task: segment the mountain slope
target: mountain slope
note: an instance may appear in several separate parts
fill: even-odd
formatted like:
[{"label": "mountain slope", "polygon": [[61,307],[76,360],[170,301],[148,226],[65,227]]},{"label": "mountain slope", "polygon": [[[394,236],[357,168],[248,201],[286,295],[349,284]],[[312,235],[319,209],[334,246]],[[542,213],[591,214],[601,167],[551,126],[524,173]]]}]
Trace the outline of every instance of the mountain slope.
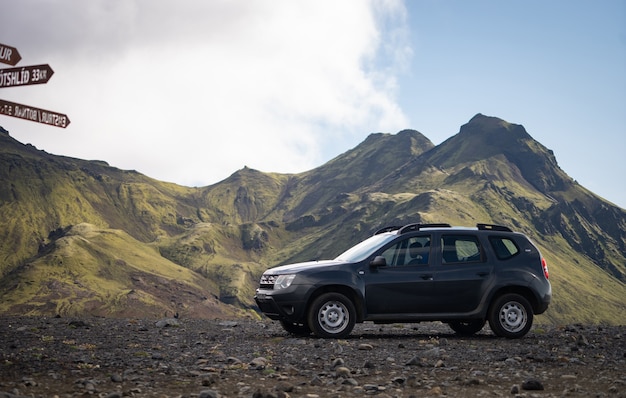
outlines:
[{"label": "mountain slope", "polygon": [[[120,170],[101,162],[53,156],[0,133],[0,299],[15,305],[0,307],[0,313],[12,313],[27,308],[32,313],[80,313],[112,316],[128,314],[119,302],[130,289],[138,291],[132,273],[142,272],[141,280],[169,280],[172,270],[184,269],[186,277],[164,294],[178,297],[169,303],[155,291],[143,291],[146,315],[184,308],[186,316],[210,316],[254,308],[252,298],[261,271],[271,266],[288,262],[334,257],[381,226],[417,222],[448,222],[454,225],[472,225],[478,222],[506,224],[531,236],[549,261],[554,291],[554,305],[539,322],[622,322],[626,299],[626,212],[583,188],[559,168],[553,153],[531,137],[522,126],[479,114],[461,127],[460,132],[436,147],[418,131],[406,130],[396,134],[372,134],[358,146],[315,169],[299,174],[264,173],[244,167],[219,183],[204,188],[189,188],[157,181],[132,171]],[[52,300],[51,291],[20,288],[30,284],[40,286],[51,270],[71,269],[73,274],[100,275],[86,279],[99,281],[79,291],[68,289],[70,278],[57,278],[64,294],[73,298],[73,306],[28,305]],[[208,299],[218,297],[220,302],[198,301],[199,292],[188,296],[182,292],[206,290]],[[86,222],[96,234],[89,238],[80,234]],[[102,303],[98,308],[91,305],[95,297]],[[147,253],[137,260],[133,252]],[[53,303],[64,302],[59,294]],[[57,258],[68,258],[61,265]]]},{"label": "mountain slope", "polygon": [[156,181],[133,171],[123,171],[98,161],[88,161],[52,155],[28,145],[23,145],[6,134],[0,134],[0,226],[0,276],[37,253],[39,247],[46,244],[49,234],[60,228],[84,222],[88,222],[99,227],[109,227],[124,230],[137,239],[146,242],[154,240],[157,236],[183,232],[183,228],[176,218],[182,213],[191,213],[195,210],[180,199],[192,192],[189,188]]},{"label": "mountain slope", "polygon": [[159,255],[158,251],[135,240],[122,231],[99,229],[90,224],[83,223],[60,232],[51,245],[41,256],[13,270],[3,278],[3,287],[0,291],[0,313],[32,315],[47,313],[77,316],[88,314],[100,316],[131,317],[156,317],[180,314],[186,316],[215,317],[230,317],[238,314],[235,309],[224,305],[217,300],[215,284],[188,269],[170,262]]},{"label": "mountain slope", "polygon": [[299,184],[305,187],[306,194],[288,215],[296,216],[313,210],[325,207],[328,201],[332,200],[337,194],[353,192],[361,188],[375,183],[390,172],[403,165],[411,159],[433,148],[433,143],[420,133],[414,130],[404,130],[395,135],[377,133],[369,135],[365,141],[353,149],[333,159],[320,167],[303,174]]}]

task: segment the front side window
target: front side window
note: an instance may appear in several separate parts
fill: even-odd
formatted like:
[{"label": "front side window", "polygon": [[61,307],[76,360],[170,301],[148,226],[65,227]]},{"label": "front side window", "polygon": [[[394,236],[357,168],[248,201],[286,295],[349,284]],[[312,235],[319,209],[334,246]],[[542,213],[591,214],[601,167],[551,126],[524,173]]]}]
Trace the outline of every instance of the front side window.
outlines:
[{"label": "front side window", "polygon": [[473,262],[482,262],[483,259],[481,247],[477,237],[470,235],[443,235],[441,239],[442,261],[445,264]]},{"label": "front side window", "polygon": [[423,236],[416,236],[401,240],[396,243],[387,249],[381,254],[386,260],[387,266],[405,266],[426,265],[429,263],[430,251],[430,244],[431,240],[430,235],[425,235]]}]

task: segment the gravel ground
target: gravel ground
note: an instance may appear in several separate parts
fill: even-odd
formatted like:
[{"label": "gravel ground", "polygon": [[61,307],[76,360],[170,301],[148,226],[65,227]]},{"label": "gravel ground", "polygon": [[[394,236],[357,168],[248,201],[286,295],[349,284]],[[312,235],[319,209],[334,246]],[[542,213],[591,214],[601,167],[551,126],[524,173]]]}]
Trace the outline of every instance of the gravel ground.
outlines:
[{"label": "gravel ground", "polygon": [[512,340],[495,337],[487,327],[473,337],[455,336],[445,324],[437,323],[378,325],[368,323],[357,325],[349,338],[341,340],[294,337],[284,332],[279,324],[272,321],[175,319],[150,320],[136,319],[4,317],[0,319],[0,397],[74,397],[78,396],[117,397],[308,397],[358,397],[370,395],[380,397],[494,397],[626,397],[626,326],[569,325],[561,327],[535,326],[525,338]]}]

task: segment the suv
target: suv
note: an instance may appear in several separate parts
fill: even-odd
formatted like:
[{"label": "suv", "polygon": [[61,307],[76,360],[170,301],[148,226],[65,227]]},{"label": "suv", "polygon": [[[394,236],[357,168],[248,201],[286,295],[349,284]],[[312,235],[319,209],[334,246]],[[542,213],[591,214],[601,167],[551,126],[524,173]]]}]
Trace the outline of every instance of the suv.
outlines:
[{"label": "suv", "polygon": [[274,267],[264,272],[254,298],[260,310],[270,319],[278,320],[287,332],[300,335],[314,334],[324,338],[343,338],[350,334],[355,324],[370,321],[377,323],[408,323],[424,321],[444,321],[458,334],[471,335],[481,330],[487,321],[497,337],[520,338],[527,334],[532,325],[533,315],[545,312],[551,300],[551,289],[546,262],[535,245],[524,234],[513,232],[507,227],[480,223],[474,228],[452,227],[448,224],[410,224],[402,227],[387,227],[378,231],[371,237],[346,251],[333,260],[317,261]]}]

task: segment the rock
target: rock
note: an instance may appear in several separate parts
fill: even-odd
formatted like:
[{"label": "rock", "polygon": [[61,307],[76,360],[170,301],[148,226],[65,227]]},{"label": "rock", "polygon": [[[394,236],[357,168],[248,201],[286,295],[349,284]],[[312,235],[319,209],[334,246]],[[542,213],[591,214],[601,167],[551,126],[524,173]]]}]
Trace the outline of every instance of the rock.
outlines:
[{"label": "rock", "polygon": [[233,357],[227,357],[225,361],[226,361],[226,363],[233,365],[241,364],[242,362],[239,358]]},{"label": "rock", "polygon": [[[500,338],[484,333],[474,337],[453,336],[447,325],[434,322],[423,328],[399,328],[393,325],[357,325],[351,337],[344,340],[293,337],[287,334],[278,323],[260,319],[214,320],[184,318],[156,327],[156,320],[141,319],[0,317],[0,341],[6,343],[0,350],[0,398],[57,396],[62,397],[90,396],[111,398],[141,396],[278,398],[361,397],[370,395],[379,398],[422,396],[436,397],[477,396],[538,396],[549,379],[549,396],[622,396],[626,391],[626,380],[623,373],[626,348],[626,326],[588,326],[554,327],[542,325],[540,334],[532,331],[524,338],[512,340]],[[91,327],[69,327],[71,321],[83,321]],[[519,383],[504,393],[503,386]]]},{"label": "rock", "polygon": [[276,385],[274,389],[277,391],[288,392],[292,392],[295,390],[295,386],[289,382],[283,381]]},{"label": "rock", "polygon": [[343,380],[341,384],[353,386],[357,386],[360,384],[353,378],[347,378]]},{"label": "rock", "polygon": [[68,325],[73,328],[85,328],[89,329],[91,327],[89,323],[83,320],[73,320],[69,322],[68,321]]},{"label": "rock", "polygon": [[220,396],[217,391],[211,390],[204,390],[200,392],[198,396],[200,398],[219,398]]},{"label": "rock", "polygon": [[336,369],[336,373],[338,377],[348,377],[352,374],[351,373],[350,369],[346,367],[341,366],[337,368]]},{"label": "rock", "polygon": [[319,376],[316,376],[308,383],[312,386],[321,386],[324,384]]},{"label": "rock", "polygon": [[539,380],[535,379],[528,379],[522,383],[522,389],[524,390],[531,391],[535,391],[544,390],[544,386],[543,385]]},{"label": "rock", "polygon": [[170,327],[179,327],[180,323],[177,319],[173,318],[168,318],[157,321],[154,325],[159,328]]},{"label": "rock", "polygon": [[404,365],[409,366],[421,366],[423,367],[428,366],[423,359],[417,356],[414,356]]},{"label": "rock", "polygon": [[434,395],[439,396],[443,394],[443,391],[441,387],[439,386],[435,386],[430,389],[430,394]]},{"label": "rock", "polygon": [[405,378],[407,377],[399,376],[392,379],[392,383],[401,386],[405,384],[407,379]]},{"label": "rock", "polygon": [[343,366],[345,362],[344,361],[342,358],[336,358],[332,361],[331,366],[331,368],[334,369],[340,366]]},{"label": "rock", "polygon": [[219,375],[216,373],[210,373],[208,374],[203,376],[201,384],[204,386],[211,386],[215,384],[219,381]]},{"label": "rock", "polygon": [[581,334],[577,336],[576,342],[578,346],[584,346],[586,346],[585,347],[590,345],[588,339],[583,335]]},{"label": "rock", "polygon": [[252,369],[260,370],[265,369],[265,368],[267,364],[267,359],[263,357],[257,357],[253,359],[252,359],[249,364]]},{"label": "rock", "polygon": [[439,358],[441,355],[441,349],[437,347],[435,347],[428,350],[422,352],[420,355],[423,358]]}]

